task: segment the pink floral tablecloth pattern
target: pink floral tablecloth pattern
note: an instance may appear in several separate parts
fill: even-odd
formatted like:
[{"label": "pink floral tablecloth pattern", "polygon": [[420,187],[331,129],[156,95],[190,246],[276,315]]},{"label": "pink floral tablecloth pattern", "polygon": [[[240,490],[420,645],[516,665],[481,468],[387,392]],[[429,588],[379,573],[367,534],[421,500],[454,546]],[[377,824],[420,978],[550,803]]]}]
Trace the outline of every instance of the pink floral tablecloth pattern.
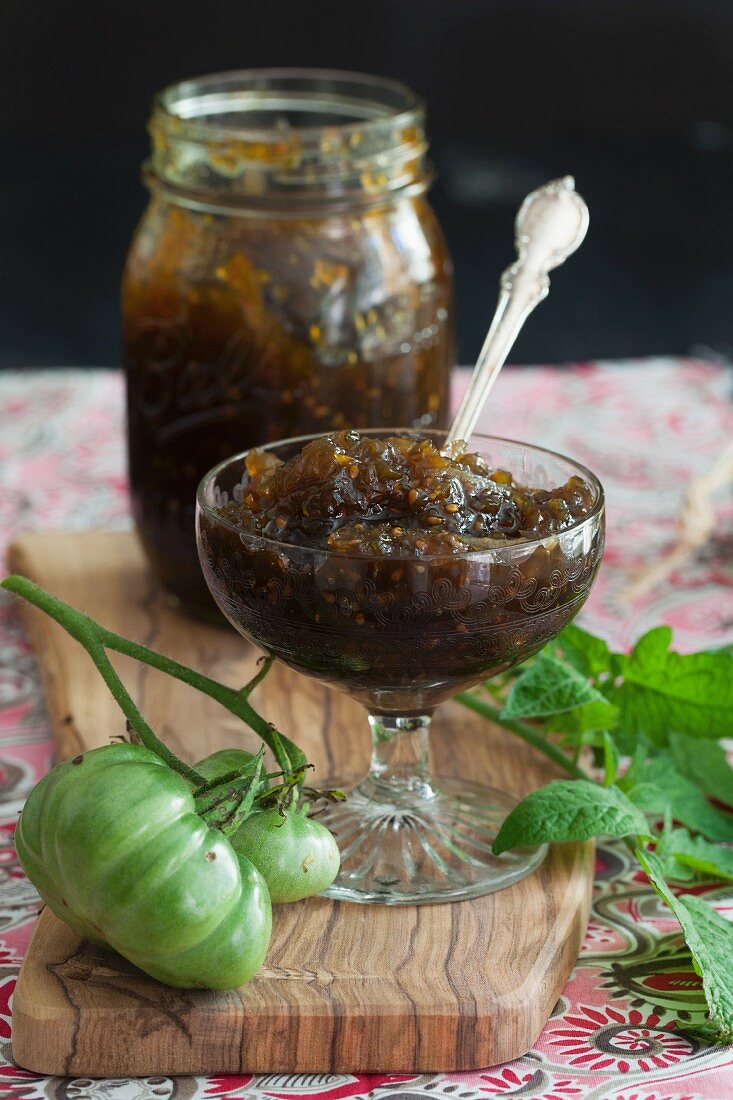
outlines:
[{"label": "pink floral tablecloth pattern", "polygon": [[[685,1035],[676,1022],[704,1013],[701,991],[676,924],[620,843],[600,845],[592,918],[577,966],[534,1050],[512,1063],[464,1074],[407,1076],[287,1075],[92,1080],[39,1077],[13,1066],[11,1044],[12,991],[38,908],[38,896],[19,868],[13,847],[15,817],[32,785],[53,763],[53,751],[35,661],[12,600],[4,594],[0,602],[0,1097],[56,1100],[202,1100],[229,1097],[336,1100],[349,1098],[488,1100],[497,1096],[536,1100],[733,1100],[733,1048],[706,1046]],[[525,439],[568,453],[592,468],[603,480],[608,497],[608,546],[600,578],[582,617],[586,626],[625,648],[644,630],[660,622],[672,624],[680,650],[733,641],[733,492],[720,500],[718,532],[703,551],[631,606],[621,596],[633,576],[674,544],[682,491],[691,478],[705,472],[733,434],[733,371],[723,364],[667,359],[505,370],[479,428],[496,434]],[[129,523],[123,441],[123,382],[117,371],[63,371],[0,373],[0,535],[3,545],[20,530],[125,526]],[[733,913],[733,890],[712,884],[696,888],[723,912]]]}]

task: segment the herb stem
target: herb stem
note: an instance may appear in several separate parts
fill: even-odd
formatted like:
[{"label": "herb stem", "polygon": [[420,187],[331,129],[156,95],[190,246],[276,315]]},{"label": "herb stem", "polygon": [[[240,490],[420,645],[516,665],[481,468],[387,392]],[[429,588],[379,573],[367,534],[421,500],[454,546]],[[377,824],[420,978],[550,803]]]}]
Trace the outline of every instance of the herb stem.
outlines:
[{"label": "herb stem", "polygon": [[505,728],[531,745],[550,759],[572,777],[578,779],[588,779],[587,775],[570,760],[564,753],[549,742],[544,736],[525,724],[513,719],[502,718],[500,709],[479,699],[466,691],[454,696],[455,700],[488,720]]}]

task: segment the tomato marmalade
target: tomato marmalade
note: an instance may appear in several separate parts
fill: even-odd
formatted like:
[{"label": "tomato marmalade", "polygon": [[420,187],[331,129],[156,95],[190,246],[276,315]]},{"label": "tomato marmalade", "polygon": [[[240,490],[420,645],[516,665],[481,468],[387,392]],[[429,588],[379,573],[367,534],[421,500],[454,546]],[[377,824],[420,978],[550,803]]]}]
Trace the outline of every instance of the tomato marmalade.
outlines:
[{"label": "tomato marmalade", "polygon": [[[458,443],[441,449],[440,432],[382,437],[377,433],[343,431],[310,441],[256,450],[223,465],[201,489],[198,523],[202,567],[219,604],[240,631],[287,665],[346,691],[379,713],[425,713],[444,698],[533,654],[568,623],[586,600],[603,550],[602,492],[597,482],[569,460],[503,440],[487,440],[494,462]],[[522,469],[527,480],[511,473]]]},{"label": "tomato marmalade", "polygon": [[422,107],[407,88],[375,78],[285,71],[278,73],[232,73],[175,86],[158,96],[151,124],[153,155],[145,174],[153,195],[129,252],[122,288],[123,341],[128,383],[129,470],[134,517],[154,571],[167,590],[189,606],[211,607],[195,554],[194,499],[197,482],[210,467],[243,448],[302,434],[380,425],[437,426],[446,424],[451,349],[451,266],[440,229],[424,195],[428,182]]},{"label": "tomato marmalade", "polygon": [[593,503],[593,489],[577,474],[557,488],[541,489],[519,485],[510,471],[491,468],[481,455],[467,452],[465,442],[459,441],[440,451],[431,440],[398,435],[382,439],[350,430],[306,442],[301,452],[285,462],[269,451],[254,450],[245,457],[246,481],[239,499],[222,506],[220,515],[248,532],[293,545],[303,545],[346,554],[398,557],[413,557],[464,554],[552,535],[572,527],[588,513]]}]

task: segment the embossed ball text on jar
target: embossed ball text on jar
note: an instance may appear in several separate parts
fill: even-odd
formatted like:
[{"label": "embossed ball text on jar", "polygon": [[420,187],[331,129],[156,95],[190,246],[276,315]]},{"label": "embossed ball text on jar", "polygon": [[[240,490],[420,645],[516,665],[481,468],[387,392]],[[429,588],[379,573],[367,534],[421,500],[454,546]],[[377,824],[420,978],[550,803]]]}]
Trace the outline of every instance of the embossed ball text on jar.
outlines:
[{"label": "embossed ball text on jar", "polygon": [[439,225],[424,195],[429,182],[422,105],[410,90],[394,82],[348,74],[276,70],[223,74],[173,86],[157,97],[150,127],[154,150],[144,173],[152,195],[128,256],[122,292],[124,354],[128,380],[129,467],[134,516],[153,570],[168,591],[188,605],[213,606],[202,582],[195,551],[194,498],[198,479],[213,465],[243,448],[303,433],[391,424],[430,427],[446,424],[452,345],[452,269]]}]

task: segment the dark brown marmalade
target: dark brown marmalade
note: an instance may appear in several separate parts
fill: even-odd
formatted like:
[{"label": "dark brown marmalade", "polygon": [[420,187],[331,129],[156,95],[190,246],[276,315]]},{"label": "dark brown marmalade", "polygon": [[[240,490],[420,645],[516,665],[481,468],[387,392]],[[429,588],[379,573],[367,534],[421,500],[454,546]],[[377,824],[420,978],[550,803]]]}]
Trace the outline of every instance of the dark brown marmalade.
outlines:
[{"label": "dark brown marmalade", "polygon": [[399,713],[431,706],[463,687],[495,673],[534,653],[575,615],[587,596],[603,550],[602,514],[595,507],[597,491],[577,475],[552,490],[520,485],[507,470],[490,468],[482,457],[457,444],[441,452],[431,440],[412,437],[376,438],[345,430],[312,441],[285,463],[268,451],[250,451],[241,483],[230,487],[233,498],[200,517],[203,567],[220,603],[242,631],[289,665],[345,689],[378,711]]},{"label": "dark brown marmalade", "polygon": [[285,463],[268,451],[254,450],[246,458],[247,481],[240,502],[231,502],[221,509],[222,517],[248,531],[286,543],[316,547],[342,553],[397,557],[448,555],[485,550],[517,540],[544,537],[568,529],[590,512],[594,492],[578,475],[570,478],[562,487],[549,490],[528,488],[517,484],[508,470],[492,470],[480,455],[467,453],[461,441],[440,452],[431,440],[406,436],[381,439],[345,430],[307,443],[299,454]]}]

